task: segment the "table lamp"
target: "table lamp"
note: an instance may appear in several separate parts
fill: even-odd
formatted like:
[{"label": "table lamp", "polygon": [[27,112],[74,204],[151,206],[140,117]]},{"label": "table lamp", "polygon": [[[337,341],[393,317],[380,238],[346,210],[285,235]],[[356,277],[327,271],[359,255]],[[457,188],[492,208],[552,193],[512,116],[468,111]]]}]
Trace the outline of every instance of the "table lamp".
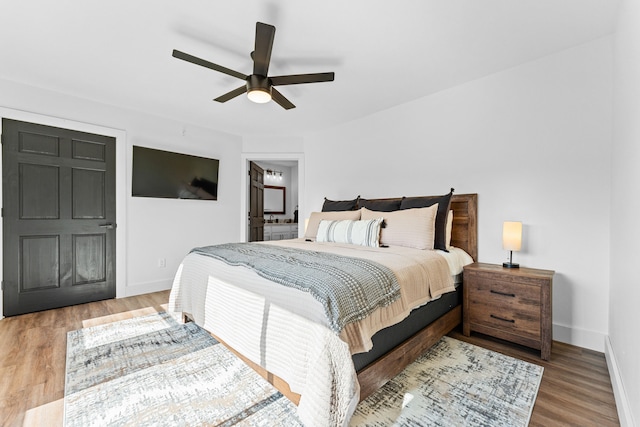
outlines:
[{"label": "table lamp", "polygon": [[512,262],[512,255],[513,251],[521,251],[522,235],[522,222],[505,221],[503,225],[503,249],[510,251],[509,262],[502,263],[504,268],[519,268],[519,264]]}]

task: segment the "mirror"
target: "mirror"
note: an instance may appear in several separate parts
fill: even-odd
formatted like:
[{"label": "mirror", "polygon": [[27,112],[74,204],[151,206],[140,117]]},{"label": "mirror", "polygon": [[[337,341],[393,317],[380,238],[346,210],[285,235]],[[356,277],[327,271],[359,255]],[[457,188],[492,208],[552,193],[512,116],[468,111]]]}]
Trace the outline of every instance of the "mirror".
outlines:
[{"label": "mirror", "polygon": [[285,214],[285,207],[286,187],[276,186],[272,186],[264,185],[264,214]]}]

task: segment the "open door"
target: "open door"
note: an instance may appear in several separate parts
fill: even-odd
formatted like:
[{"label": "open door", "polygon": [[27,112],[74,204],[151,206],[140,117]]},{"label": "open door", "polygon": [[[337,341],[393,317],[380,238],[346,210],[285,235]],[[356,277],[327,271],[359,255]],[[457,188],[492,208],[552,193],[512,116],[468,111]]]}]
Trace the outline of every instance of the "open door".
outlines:
[{"label": "open door", "polygon": [[249,241],[264,241],[264,170],[254,162],[250,162],[249,173],[250,177],[249,200]]}]

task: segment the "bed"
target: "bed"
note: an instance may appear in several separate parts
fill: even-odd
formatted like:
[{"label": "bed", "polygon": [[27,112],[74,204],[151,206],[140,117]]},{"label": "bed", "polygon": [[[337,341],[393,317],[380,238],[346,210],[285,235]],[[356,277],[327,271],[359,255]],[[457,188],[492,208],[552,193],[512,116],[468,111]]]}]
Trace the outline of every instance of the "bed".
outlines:
[{"label": "bed", "polygon": [[[427,297],[406,303],[394,320],[397,324],[382,325],[369,320],[384,310],[394,310],[398,302],[377,308],[374,316],[370,314],[358,321],[370,326],[368,331],[372,336],[364,337],[357,344],[343,339],[347,326],[338,333],[322,314],[311,296],[294,288],[282,286],[257,274],[249,269],[235,267],[199,253],[191,253],[185,259],[177,272],[170,298],[169,310],[183,313],[207,330],[299,406],[299,416],[306,425],[345,425],[358,402],[375,391],[461,322],[461,285],[441,288],[447,292],[440,294],[438,283],[434,283],[436,298]],[[470,259],[477,259],[477,194],[453,195],[450,206],[453,213],[451,232],[451,245],[462,250]],[[368,257],[394,267],[394,263],[417,255],[413,252],[397,248],[401,254],[391,257],[391,250],[362,248],[358,257]],[[304,238],[270,245],[324,251],[331,253],[353,250],[346,245],[307,242]],[[375,199],[382,202],[402,199]],[[408,311],[406,304],[414,304]]]}]

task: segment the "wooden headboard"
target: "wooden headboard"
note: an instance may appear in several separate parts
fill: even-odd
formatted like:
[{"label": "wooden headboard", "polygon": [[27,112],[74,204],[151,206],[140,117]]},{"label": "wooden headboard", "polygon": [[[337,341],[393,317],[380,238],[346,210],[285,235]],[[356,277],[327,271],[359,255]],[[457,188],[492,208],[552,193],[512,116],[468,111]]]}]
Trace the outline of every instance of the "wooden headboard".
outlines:
[{"label": "wooden headboard", "polygon": [[454,211],[453,218],[451,245],[463,249],[477,262],[478,260],[477,235],[477,194],[453,194],[451,201],[451,209]]}]

